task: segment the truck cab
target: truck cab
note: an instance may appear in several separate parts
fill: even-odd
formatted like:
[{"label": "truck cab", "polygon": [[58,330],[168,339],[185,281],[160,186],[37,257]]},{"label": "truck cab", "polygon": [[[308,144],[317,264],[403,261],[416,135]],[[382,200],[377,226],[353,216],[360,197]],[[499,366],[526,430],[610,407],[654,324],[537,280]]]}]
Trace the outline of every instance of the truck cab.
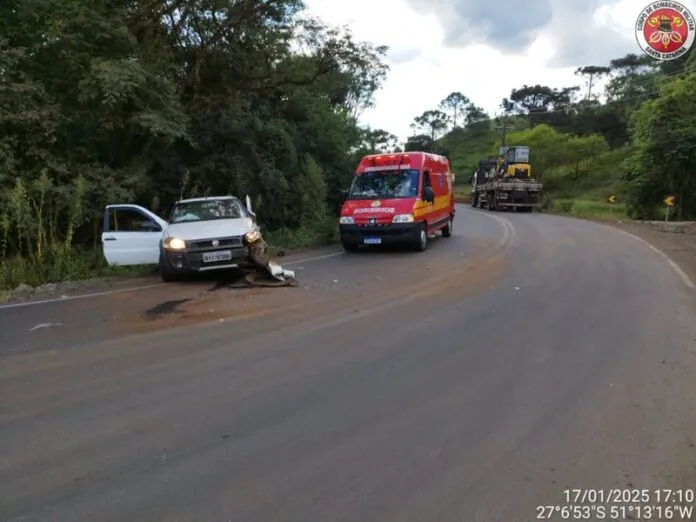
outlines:
[{"label": "truck cab", "polygon": [[360,161],[340,212],[339,228],[342,245],[348,251],[353,251],[364,245],[404,244],[412,246],[421,251],[427,249],[429,238],[440,229],[444,237],[451,237],[455,212],[454,191],[454,175],[451,171],[448,159],[442,156],[423,152],[406,152],[366,156]]}]

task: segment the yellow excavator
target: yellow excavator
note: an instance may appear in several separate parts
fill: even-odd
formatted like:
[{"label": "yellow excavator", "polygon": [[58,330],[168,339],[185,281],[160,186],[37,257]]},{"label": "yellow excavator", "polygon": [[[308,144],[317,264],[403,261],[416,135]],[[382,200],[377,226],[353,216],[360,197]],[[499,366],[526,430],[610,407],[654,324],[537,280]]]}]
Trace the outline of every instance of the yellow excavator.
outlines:
[{"label": "yellow excavator", "polygon": [[542,185],[532,177],[529,146],[515,146],[513,147],[501,147],[499,155],[497,159],[490,158],[479,162],[479,167],[473,177],[471,204],[475,207],[491,210],[514,210],[518,212],[531,212],[539,202]]},{"label": "yellow excavator", "polygon": [[524,146],[517,146],[513,147],[501,148],[501,154],[498,160],[498,171],[501,178],[531,178],[530,149]]}]

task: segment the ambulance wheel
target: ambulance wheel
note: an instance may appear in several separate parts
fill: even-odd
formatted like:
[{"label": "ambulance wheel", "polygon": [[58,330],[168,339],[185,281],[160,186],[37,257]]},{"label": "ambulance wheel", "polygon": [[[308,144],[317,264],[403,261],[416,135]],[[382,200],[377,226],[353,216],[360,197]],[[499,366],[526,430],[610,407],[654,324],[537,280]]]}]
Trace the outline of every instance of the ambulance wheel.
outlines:
[{"label": "ambulance wheel", "polygon": [[422,252],[426,250],[428,246],[428,235],[426,223],[422,223],[419,228],[418,233],[416,248],[418,251]]},{"label": "ambulance wheel", "polygon": [[452,236],[453,226],[453,218],[454,217],[450,216],[448,224],[442,229],[442,233],[443,237],[448,238]]}]

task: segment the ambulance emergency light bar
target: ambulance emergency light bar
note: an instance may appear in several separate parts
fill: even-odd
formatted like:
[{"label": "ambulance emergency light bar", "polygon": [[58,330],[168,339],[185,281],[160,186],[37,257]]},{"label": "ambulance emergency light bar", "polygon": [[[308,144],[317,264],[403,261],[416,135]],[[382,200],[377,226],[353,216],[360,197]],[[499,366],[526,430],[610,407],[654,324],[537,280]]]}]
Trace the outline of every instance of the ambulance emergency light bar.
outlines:
[{"label": "ambulance emergency light bar", "polygon": [[379,166],[367,167],[363,170],[366,172],[385,171],[392,171],[405,170],[410,169],[410,164],[403,164],[401,165],[391,165]]},{"label": "ambulance emergency light bar", "polygon": [[392,155],[387,156],[380,156],[371,158],[372,166],[364,168],[365,172],[384,171],[396,171],[404,169],[410,169],[410,163],[403,163],[411,158],[407,155],[400,156]]}]

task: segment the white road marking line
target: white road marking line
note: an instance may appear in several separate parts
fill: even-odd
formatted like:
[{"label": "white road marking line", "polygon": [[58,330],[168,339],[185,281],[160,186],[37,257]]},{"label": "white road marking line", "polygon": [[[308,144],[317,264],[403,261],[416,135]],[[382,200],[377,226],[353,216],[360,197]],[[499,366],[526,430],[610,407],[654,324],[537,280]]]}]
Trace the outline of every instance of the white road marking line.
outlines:
[{"label": "white road marking line", "polygon": [[609,226],[609,228],[632,238],[644,244],[659,255],[665,260],[681,279],[684,285],[688,288],[696,290],[696,286],[690,278],[681,268],[681,267],[666,254],[662,251],[651,244],[647,241],[635,235],[619,229]]},{"label": "white road marking line", "polygon": [[[62,302],[99,297],[121,293],[133,292],[167,286],[167,282],[148,285],[131,287],[77,295],[71,296],[63,296],[58,298],[54,298],[36,301],[32,301],[0,305],[0,310],[7,309],[17,308]],[[333,257],[344,255],[344,252],[334,252],[334,253],[322,255],[285,263],[283,265],[294,265],[327,259]]]},{"label": "white road marking line", "polygon": [[38,330],[50,328],[57,326],[62,326],[62,323],[43,323],[35,326],[29,329],[29,332],[33,332]]},{"label": "white road marking line", "polygon": [[344,252],[335,252],[333,253],[327,254],[304,259],[290,262],[286,263],[281,263],[281,264],[289,266],[325,259],[344,255]]},{"label": "white road marking line", "polygon": [[496,221],[503,227],[504,231],[504,235],[499,244],[499,248],[507,244],[512,244],[516,236],[516,230],[512,223],[508,220],[500,216],[477,210],[467,209],[466,212],[471,212],[494,219]]},{"label": "white road marking line", "polygon": [[59,298],[55,298],[36,301],[32,301],[2,305],[0,305],[0,310],[5,309],[16,308],[39,305],[77,300],[116,294],[119,293],[131,292],[154,288],[164,286],[166,283],[159,283],[150,285],[131,287],[91,293],[71,296],[63,296]]}]

